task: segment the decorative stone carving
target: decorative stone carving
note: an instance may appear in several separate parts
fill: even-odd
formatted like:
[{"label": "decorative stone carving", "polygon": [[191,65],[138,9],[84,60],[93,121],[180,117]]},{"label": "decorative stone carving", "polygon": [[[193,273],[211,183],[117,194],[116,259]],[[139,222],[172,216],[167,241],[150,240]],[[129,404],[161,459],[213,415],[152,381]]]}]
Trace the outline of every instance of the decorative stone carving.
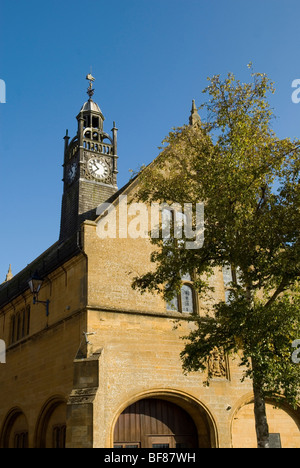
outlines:
[{"label": "decorative stone carving", "polygon": [[208,359],[208,374],[210,378],[218,378],[227,379],[228,377],[227,367],[225,354],[222,348],[219,348],[215,347],[211,353]]}]

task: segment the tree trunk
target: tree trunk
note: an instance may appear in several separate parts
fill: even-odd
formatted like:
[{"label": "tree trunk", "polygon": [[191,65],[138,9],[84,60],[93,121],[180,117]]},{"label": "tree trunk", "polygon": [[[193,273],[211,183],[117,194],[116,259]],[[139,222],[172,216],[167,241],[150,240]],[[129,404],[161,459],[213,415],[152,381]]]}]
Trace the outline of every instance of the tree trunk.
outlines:
[{"label": "tree trunk", "polygon": [[257,439],[257,444],[258,448],[270,448],[269,441],[269,430],[266,413],[266,408],[264,396],[262,395],[261,386],[260,384],[256,382],[255,375],[255,369],[254,372],[254,380],[253,384],[254,398],[254,408],[255,420]]},{"label": "tree trunk", "polygon": [[[257,376],[256,371],[257,367],[255,359],[252,357],[253,382],[254,402],[254,409],[255,421],[257,440],[257,448],[270,448],[269,441],[269,428],[267,420],[265,400],[262,391],[262,385],[260,380]],[[252,288],[248,286],[246,294],[250,307],[253,307],[253,293]]]}]

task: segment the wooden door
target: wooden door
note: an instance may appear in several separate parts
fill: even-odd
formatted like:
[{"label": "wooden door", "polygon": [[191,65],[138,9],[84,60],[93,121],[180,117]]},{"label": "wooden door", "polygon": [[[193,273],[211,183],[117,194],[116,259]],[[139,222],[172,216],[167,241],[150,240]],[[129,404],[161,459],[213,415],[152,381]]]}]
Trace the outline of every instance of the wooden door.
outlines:
[{"label": "wooden door", "polygon": [[163,449],[174,448],[174,443],[175,441],[173,436],[148,436],[146,445],[148,446],[145,448]]},{"label": "wooden door", "polygon": [[192,419],[187,412],[178,406],[168,401],[156,399],[145,399],[137,402],[127,408],[120,416],[115,427],[114,438],[114,444],[115,448],[122,448],[131,445],[136,445],[142,448],[198,448],[198,436],[196,427]]}]

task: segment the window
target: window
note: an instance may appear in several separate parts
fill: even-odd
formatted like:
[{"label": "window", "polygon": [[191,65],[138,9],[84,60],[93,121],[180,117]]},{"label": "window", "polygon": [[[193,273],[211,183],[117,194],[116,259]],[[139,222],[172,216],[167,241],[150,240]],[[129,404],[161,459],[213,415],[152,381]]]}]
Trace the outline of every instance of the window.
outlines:
[{"label": "window", "polygon": [[239,268],[234,269],[231,265],[227,264],[228,265],[223,266],[223,278],[225,293],[225,303],[229,305],[232,300],[233,296],[232,295],[232,284],[236,284],[240,286],[242,286],[242,281],[241,272]]},{"label": "window", "polygon": [[18,313],[17,316],[17,321],[16,336],[16,340],[18,341],[20,340],[22,336],[21,332],[23,331],[21,331],[22,325],[22,317],[21,313]]},{"label": "window", "polygon": [[178,311],[179,307],[178,306],[178,301],[177,294],[172,300],[167,302],[167,310],[174,311]]},{"label": "window", "polygon": [[138,449],[140,448],[140,444],[139,442],[137,443],[120,443],[114,444],[114,448],[119,449],[127,448],[130,449]]},{"label": "window", "polygon": [[182,209],[180,204],[174,203],[166,208],[162,209],[161,214],[161,229],[162,237],[164,244],[167,244],[170,239],[173,240],[173,238],[178,246],[185,243],[182,239],[184,222],[186,222],[186,216],[182,213]]},{"label": "window", "polygon": [[173,299],[167,302],[166,307],[168,311],[178,311],[183,313],[192,314],[195,312],[195,295],[194,290],[192,286],[188,284],[182,284],[181,291],[179,295],[175,295]]},{"label": "window", "polygon": [[11,344],[14,343],[15,339],[14,340],[15,334],[15,327],[16,317],[14,316],[12,316],[11,321],[11,325],[10,338],[10,342]]},{"label": "window", "polygon": [[94,117],[93,115],[92,120],[92,127],[95,128],[99,128],[99,119],[98,117]]},{"label": "window", "polygon": [[66,426],[64,425],[57,425],[53,427],[52,437],[53,439],[53,448],[57,449],[61,448],[65,448],[66,438]]},{"label": "window", "polygon": [[186,281],[190,282],[192,281],[190,273],[184,273],[186,274],[182,274],[181,277],[182,281]]},{"label": "window", "polygon": [[12,344],[20,340],[29,335],[30,329],[30,306],[25,306],[27,307],[23,309],[15,314],[11,317],[10,340],[10,344]]},{"label": "window", "polygon": [[181,300],[182,312],[184,313],[188,313],[192,314],[194,312],[193,297],[193,293],[192,288],[188,285],[183,285],[181,289]]},{"label": "window", "polygon": [[[178,247],[185,243],[182,238],[182,231],[186,221],[186,215],[182,213],[180,204],[175,203],[161,210],[161,224],[162,236],[164,245],[167,245],[170,240],[173,240],[174,235],[175,242]],[[186,283],[192,283],[191,274],[188,272],[182,272],[181,277],[183,284],[181,288],[180,294],[176,294],[172,300],[167,301],[166,308],[169,311],[178,311],[184,313],[193,314],[195,311],[195,293],[192,285]],[[169,251],[168,255],[172,257],[173,253]]]},{"label": "window", "polygon": [[85,116],[84,119],[84,128],[90,127],[92,125],[90,125],[91,123],[90,116]]},{"label": "window", "polygon": [[14,440],[14,448],[21,449],[23,448],[24,449],[28,448],[28,432],[21,432],[19,433],[15,433]]}]

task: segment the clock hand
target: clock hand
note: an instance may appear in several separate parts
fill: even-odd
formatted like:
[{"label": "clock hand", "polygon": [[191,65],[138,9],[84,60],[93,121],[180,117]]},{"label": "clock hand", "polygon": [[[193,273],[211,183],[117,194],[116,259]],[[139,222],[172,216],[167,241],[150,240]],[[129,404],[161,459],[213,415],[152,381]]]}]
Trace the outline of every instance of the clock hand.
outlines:
[{"label": "clock hand", "polygon": [[95,169],[91,170],[90,171],[93,175],[98,168],[96,161],[92,160],[94,161],[91,161],[91,165],[95,167],[93,168]]}]

